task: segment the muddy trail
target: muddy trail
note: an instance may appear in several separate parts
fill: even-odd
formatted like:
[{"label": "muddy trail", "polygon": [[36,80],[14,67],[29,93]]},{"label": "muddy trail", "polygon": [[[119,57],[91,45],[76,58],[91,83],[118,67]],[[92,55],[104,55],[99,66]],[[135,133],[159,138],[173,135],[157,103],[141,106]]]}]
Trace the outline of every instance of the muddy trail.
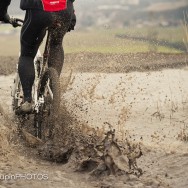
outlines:
[{"label": "muddy trail", "polygon": [[[188,154],[188,133],[187,129],[188,117],[187,119],[188,107],[187,103],[188,97],[188,70],[185,65],[187,62],[184,55],[181,60],[184,64],[180,70],[179,62],[171,69],[159,69],[150,71],[145,66],[140,72],[120,71],[120,66],[118,71],[101,71],[101,66],[94,71],[81,70],[85,62],[74,67],[69,64],[65,65],[61,80],[62,97],[61,114],[59,125],[56,131],[56,139],[36,147],[30,147],[36,144],[36,141],[29,137],[26,132],[18,130],[19,123],[12,113],[10,106],[11,102],[10,91],[10,86],[12,85],[13,75],[1,76],[0,83],[1,124],[0,143],[1,150],[0,155],[0,183],[1,187],[79,187],[117,187],[121,188],[126,187],[188,187],[188,162],[187,158]],[[24,123],[24,130],[28,130],[30,125],[29,120]],[[80,54],[75,57],[83,61],[84,55]],[[103,69],[110,69],[109,64],[105,63]],[[164,58],[165,62],[160,61],[160,64],[164,64],[169,61]],[[153,64],[157,68],[157,62]]]}]

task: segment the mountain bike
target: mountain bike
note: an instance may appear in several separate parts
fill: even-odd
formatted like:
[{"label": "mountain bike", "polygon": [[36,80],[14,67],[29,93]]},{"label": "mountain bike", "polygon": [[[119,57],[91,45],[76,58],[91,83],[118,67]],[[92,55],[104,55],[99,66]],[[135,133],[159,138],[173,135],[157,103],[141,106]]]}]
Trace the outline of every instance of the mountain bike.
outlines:
[{"label": "mountain bike", "polygon": [[[43,56],[38,49],[36,57],[34,59],[35,79],[32,90],[32,100],[33,98],[32,112],[28,114],[23,114],[20,109],[20,107],[23,101],[23,96],[22,87],[19,76],[18,71],[16,73],[11,93],[12,99],[12,108],[15,115],[22,119],[26,116],[34,115],[33,121],[34,129],[34,136],[45,141],[53,136],[53,131],[58,120],[59,115],[60,103],[60,86],[59,77],[57,72],[53,67],[48,67],[50,47],[51,33],[49,29],[47,29],[47,37]],[[22,25],[19,23],[23,23],[23,20],[14,18],[15,19],[11,18],[10,23],[15,27]]]}]

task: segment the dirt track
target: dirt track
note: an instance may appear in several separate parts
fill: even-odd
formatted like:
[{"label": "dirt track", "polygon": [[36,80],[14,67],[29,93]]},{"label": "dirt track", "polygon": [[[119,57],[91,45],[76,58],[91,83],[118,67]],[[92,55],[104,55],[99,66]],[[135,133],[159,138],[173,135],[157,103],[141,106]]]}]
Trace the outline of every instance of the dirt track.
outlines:
[{"label": "dirt track", "polygon": [[[188,174],[188,147],[186,139],[187,132],[188,92],[188,87],[187,83],[188,75],[186,55],[180,56],[178,55],[169,57],[145,54],[140,54],[143,58],[135,58],[139,56],[130,55],[125,57],[117,55],[112,55],[104,56],[100,54],[96,57],[92,54],[85,56],[85,54],[79,54],[66,57],[69,63],[65,64],[61,80],[62,88],[62,99],[69,113],[76,119],[75,123],[79,122],[95,128],[101,128],[108,129],[103,122],[107,122],[117,129],[117,138],[122,138],[122,132],[128,131],[131,138],[142,142],[143,155],[138,161],[138,166],[143,169],[144,173],[139,179],[135,175],[114,177],[110,176],[104,177],[100,179],[96,179],[86,174],[74,172],[69,168],[68,164],[64,165],[45,161],[40,159],[36,153],[35,149],[27,148],[24,143],[20,143],[18,138],[14,138],[10,139],[16,130],[16,124],[12,120],[10,105],[10,86],[12,82],[13,76],[1,76],[1,84],[0,95],[2,109],[1,110],[1,136],[0,143],[1,151],[0,155],[1,161],[1,175],[4,174],[28,173],[35,174],[39,173],[48,174],[49,180],[0,180],[0,185],[7,187],[37,187],[41,186],[50,187],[117,187],[121,188],[126,187],[188,187],[188,182],[187,178]],[[127,63],[131,59],[131,67],[128,63],[123,67],[123,58]],[[174,69],[160,70],[165,67],[173,67]],[[184,65],[181,69],[175,69],[180,67],[180,63]],[[72,66],[74,61],[80,64]],[[133,69],[142,72],[131,72]],[[139,62],[143,62],[145,64],[140,66]],[[99,62],[104,62],[103,67]],[[147,66],[152,62],[152,66]],[[7,62],[7,58],[3,61]],[[150,67],[154,67],[149,71]],[[71,68],[73,71],[71,75]]]}]

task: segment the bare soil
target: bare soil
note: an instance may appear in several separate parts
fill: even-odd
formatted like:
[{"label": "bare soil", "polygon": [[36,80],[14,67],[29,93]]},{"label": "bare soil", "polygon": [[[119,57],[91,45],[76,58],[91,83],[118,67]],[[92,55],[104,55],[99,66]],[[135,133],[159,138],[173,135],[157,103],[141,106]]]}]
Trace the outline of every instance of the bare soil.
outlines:
[{"label": "bare soil", "polygon": [[[188,165],[188,149],[187,144],[188,138],[187,125],[188,73],[187,65],[188,61],[186,54],[100,54],[80,53],[78,54],[67,54],[61,79],[62,95],[62,112],[55,140],[39,147],[31,148],[31,143],[18,129],[19,123],[12,113],[11,108],[10,86],[12,85],[13,75],[8,74],[15,72],[17,57],[1,57],[0,69],[2,75],[0,81],[1,105],[0,114],[1,127],[0,140],[0,166],[0,187],[7,187],[88,187],[182,187],[187,187]],[[40,174],[47,175],[48,179],[42,179],[37,178],[32,180],[21,178],[5,180],[2,175],[10,175],[13,174]],[[130,159],[136,159],[137,166],[144,172],[139,177],[131,172],[127,164]],[[24,125],[26,130],[32,125],[26,121]],[[107,132],[116,129],[114,140],[113,132]],[[100,156],[108,157],[99,161]],[[69,155],[71,146],[74,152]],[[104,134],[110,133],[108,139]],[[68,163],[64,161],[68,156]],[[131,147],[133,152],[129,151]],[[139,156],[141,151],[143,155]]]},{"label": "bare soil", "polygon": [[[165,68],[180,68],[188,65],[188,54],[178,54],[156,53],[139,53],[119,54],[115,54],[93,53],[88,53],[82,52],[84,53],[80,53],[66,54],[65,56],[64,71],[65,71],[71,68],[74,72],[93,72],[116,73],[125,73],[133,71],[156,71],[161,70]],[[16,71],[16,65],[18,61],[18,57],[14,56],[0,56],[0,75],[7,75],[12,73]]]}]

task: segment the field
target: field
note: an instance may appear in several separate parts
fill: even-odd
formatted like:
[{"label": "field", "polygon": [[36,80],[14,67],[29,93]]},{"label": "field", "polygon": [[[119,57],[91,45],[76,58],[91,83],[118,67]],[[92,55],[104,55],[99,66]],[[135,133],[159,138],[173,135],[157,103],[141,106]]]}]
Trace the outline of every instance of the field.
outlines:
[{"label": "field", "polygon": [[[30,129],[32,117],[28,118],[23,126],[25,130],[18,130],[20,124],[14,116],[11,109],[11,87],[18,59],[19,43],[19,36],[18,32],[6,34],[7,26],[3,26],[0,41],[0,60],[0,126],[1,130],[0,137],[0,163],[1,169],[0,186],[13,188],[18,187],[38,188],[42,187],[73,188],[79,187],[84,188],[137,188],[177,188],[188,188],[188,163],[187,159],[188,151],[188,133],[187,129],[188,123],[187,113],[188,109],[188,68],[188,58],[183,49],[181,28],[130,28],[118,29],[106,28],[76,31],[67,34],[64,42],[65,60],[63,71],[60,78],[61,84],[61,115],[59,123],[60,128],[53,143],[48,142],[43,145],[32,148],[33,140],[24,131]],[[27,180],[19,179],[4,180],[2,174],[48,174],[48,179],[42,181],[38,179]],[[111,129],[115,129],[115,144],[104,142],[105,134]],[[142,169],[143,174],[138,177],[138,171],[131,171],[128,166],[129,159],[136,159],[137,167]],[[107,148],[101,157],[96,157],[96,148],[102,139]],[[64,160],[64,153],[70,148],[74,148],[65,165],[57,162]],[[103,160],[111,166],[105,168],[104,165],[94,166]],[[103,159],[107,153],[112,159],[112,163]],[[109,171],[112,166],[116,166],[115,175]],[[140,150],[143,155],[138,157],[134,157]],[[122,154],[116,151],[121,148]]]},{"label": "field", "polygon": [[[162,53],[180,53],[184,51],[173,44],[182,44],[179,46],[183,46],[183,30],[181,27],[163,28],[157,27],[159,28],[153,28],[147,27],[149,28],[127,28],[121,29],[105,28],[86,30],[81,30],[74,32],[68,33],[65,38],[64,43],[64,48],[66,53],[85,52],[113,53],[127,53],[148,52],[152,51]],[[7,25],[0,28],[0,32],[4,33],[0,39],[1,46],[0,47],[0,55],[9,55],[13,56],[18,54],[19,44],[19,35],[18,28],[14,33],[14,29]],[[127,35],[131,38],[128,39],[119,37],[118,36]],[[10,35],[6,34],[8,31],[13,33]],[[165,42],[161,46],[159,41]],[[133,38],[138,36],[138,39]],[[155,42],[151,43],[151,40]],[[146,38],[147,40],[143,40]]]}]

